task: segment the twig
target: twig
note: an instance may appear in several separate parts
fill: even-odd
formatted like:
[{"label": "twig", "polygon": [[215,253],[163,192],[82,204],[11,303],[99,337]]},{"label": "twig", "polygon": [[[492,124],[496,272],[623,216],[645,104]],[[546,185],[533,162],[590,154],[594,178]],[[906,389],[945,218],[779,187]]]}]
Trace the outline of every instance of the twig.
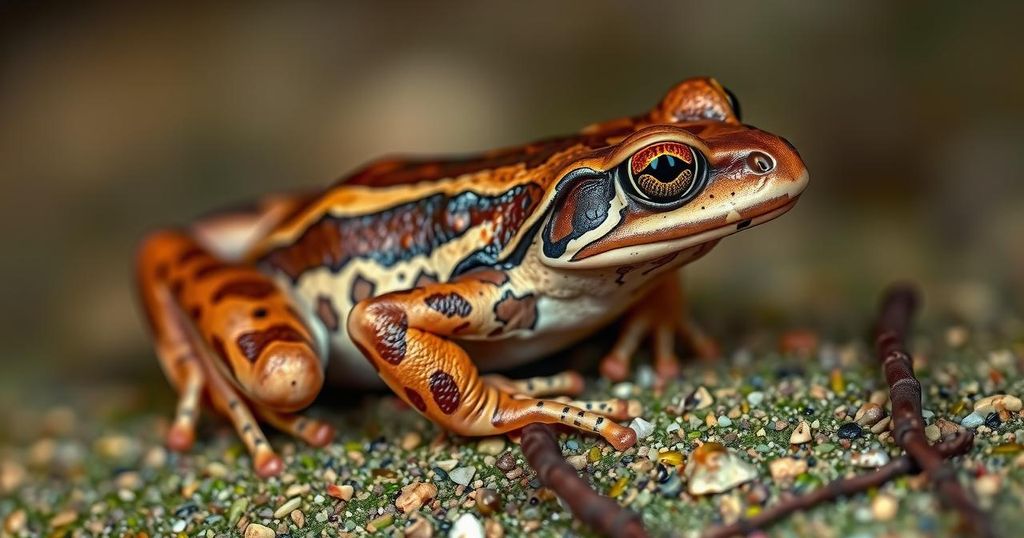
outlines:
[{"label": "twig", "polygon": [[935,447],[929,445],[924,430],[921,386],[914,374],[912,361],[906,350],[906,340],[910,321],[918,302],[917,293],[913,287],[906,285],[897,285],[891,287],[884,296],[876,332],[876,351],[889,386],[892,405],[893,438],[915,461],[937,488],[941,503],[960,512],[967,529],[972,535],[984,537],[994,536],[989,520],[958,481],[955,473]]},{"label": "twig", "polygon": [[[704,538],[722,538],[749,534],[756,529],[765,527],[793,513],[809,509],[819,504],[845,496],[853,495],[884,484],[895,478],[918,470],[912,457],[904,455],[871,472],[836,480],[807,494],[794,497],[773,506],[748,519],[741,519],[729,525],[713,528],[704,534]],[[952,440],[935,446],[944,458],[955,457],[967,452],[972,447],[973,433],[964,431]]]},{"label": "twig", "polygon": [[557,442],[549,426],[542,424],[531,424],[522,429],[521,447],[528,462],[535,469],[542,484],[551,489],[567,504],[573,515],[600,534],[617,537],[646,538],[647,534],[642,525],[639,515],[622,507],[612,499],[598,494],[583,480],[577,475],[577,471],[564,460]]}]

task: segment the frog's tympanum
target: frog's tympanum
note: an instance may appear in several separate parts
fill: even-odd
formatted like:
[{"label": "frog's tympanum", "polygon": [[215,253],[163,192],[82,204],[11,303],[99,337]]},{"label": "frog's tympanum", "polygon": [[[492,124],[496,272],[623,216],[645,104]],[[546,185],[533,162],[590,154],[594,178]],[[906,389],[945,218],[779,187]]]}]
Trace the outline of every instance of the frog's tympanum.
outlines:
[{"label": "frog's tympanum", "polygon": [[[639,413],[637,402],[571,400],[584,386],[576,372],[526,380],[479,374],[549,355],[597,331],[628,310],[621,337],[599,367],[613,381],[627,376],[630,358],[646,337],[651,337],[654,369],[662,382],[679,372],[674,346],[677,335],[699,355],[715,354],[715,347],[686,317],[676,269],[703,256],[723,237],[777,217],[793,206],[809,178],[796,149],[784,139],[740,122],[737,102],[716,80],[703,78],[681,82],[650,113],[591,125],[574,135],[452,159],[395,159],[372,163],[316,195],[269,196],[253,208],[214,215],[186,228],[155,232],[140,247],[137,268],[143,302],[163,369],[181,395],[167,443],[177,451],[191,448],[201,397],[231,420],[262,476],[278,474],[283,466],[256,422],[260,420],[317,446],[333,438],[331,426],[295,413],[313,402],[328,377],[347,386],[383,383],[410,406],[453,433],[470,436],[496,435],[534,422],[556,423],[599,435],[621,451],[637,442],[634,431],[617,423]],[[336,363],[324,374],[329,355]]]}]

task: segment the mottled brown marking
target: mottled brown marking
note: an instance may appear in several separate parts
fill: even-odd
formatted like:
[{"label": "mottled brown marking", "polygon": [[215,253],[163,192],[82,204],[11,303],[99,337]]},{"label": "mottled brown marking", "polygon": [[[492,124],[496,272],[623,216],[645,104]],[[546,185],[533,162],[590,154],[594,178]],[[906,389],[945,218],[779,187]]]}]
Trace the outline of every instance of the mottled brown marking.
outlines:
[{"label": "mottled brown marking", "polygon": [[296,280],[306,271],[325,267],[336,273],[354,258],[366,258],[386,267],[420,256],[428,255],[438,247],[459,237],[471,228],[486,222],[494,223],[496,230],[478,247],[490,253],[501,253],[512,240],[543,196],[543,190],[538,184],[518,184],[500,195],[486,196],[467,191],[452,195],[439,193],[372,214],[352,217],[337,217],[326,214],[308,226],[295,241],[272,250],[261,258],[262,262]]},{"label": "mottled brown marking", "polygon": [[525,328],[532,329],[535,325],[538,316],[537,307],[537,297],[531,293],[518,298],[510,290],[506,290],[502,298],[494,307],[495,318],[509,330]]},{"label": "mottled brown marking", "polygon": [[192,306],[189,310],[189,315],[191,319],[198,323],[201,318],[202,311],[200,306]]},{"label": "mottled brown marking", "polygon": [[231,268],[232,266],[217,260],[213,261],[200,266],[194,271],[193,278],[197,280],[201,280],[209,276]]},{"label": "mottled brown marking", "polygon": [[499,286],[503,285],[509,281],[509,278],[506,272],[494,269],[483,268],[466,273],[466,278],[473,278],[479,281],[493,284]]},{"label": "mottled brown marking", "polygon": [[303,334],[292,326],[283,323],[274,325],[262,330],[253,331],[244,333],[237,338],[236,343],[243,356],[250,362],[255,363],[265,348],[273,342],[301,342],[309,346],[309,342]]},{"label": "mottled brown marking", "polygon": [[360,274],[355,277],[351,286],[350,299],[353,305],[358,303],[363,300],[373,297],[375,292],[376,285],[371,281],[365,278]]},{"label": "mottled brown marking", "polygon": [[398,365],[404,360],[407,346],[406,339],[408,327],[408,318],[406,313],[401,309],[386,305],[375,307],[371,313],[376,334],[376,346],[378,354],[384,360],[393,365]]},{"label": "mottled brown marking", "polygon": [[154,272],[155,278],[160,281],[164,281],[168,278],[170,270],[168,263],[162,262],[157,265]]},{"label": "mottled brown marking", "polygon": [[426,404],[424,400],[420,394],[415,390],[409,387],[404,387],[404,389],[407,399],[415,408],[421,412],[426,412]]},{"label": "mottled brown marking", "polygon": [[549,139],[522,146],[493,151],[460,159],[440,160],[400,160],[380,161],[372,164],[343,180],[338,184],[377,186],[385,186],[416,183],[422,181],[430,181],[513,166],[524,166],[527,171],[547,163],[556,154],[574,148],[584,151],[607,147],[609,138],[620,136],[633,130],[633,124],[616,126],[597,132]]},{"label": "mottled brown marking", "polygon": [[319,295],[317,301],[316,314],[326,328],[332,332],[336,332],[339,327],[339,315],[330,297],[325,295]]},{"label": "mottled brown marking", "polygon": [[222,285],[212,296],[212,302],[217,303],[228,297],[237,297],[255,300],[262,299],[274,293],[277,289],[275,285],[267,280],[250,278],[230,281]]},{"label": "mottled brown marking", "polygon": [[429,387],[435,402],[442,412],[449,415],[455,412],[461,400],[461,395],[454,379],[450,374],[440,370],[436,370],[429,378]]},{"label": "mottled brown marking", "polygon": [[184,264],[196,258],[208,256],[208,254],[205,249],[197,246],[192,246],[181,253],[178,259],[178,264]]},{"label": "mottled brown marking", "polygon": [[425,304],[432,310],[440,313],[449,318],[457,316],[460,317],[467,317],[472,311],[472,305],[462,296],[454,291],[449,293],[438,293],[430,295],[424,299]]}]

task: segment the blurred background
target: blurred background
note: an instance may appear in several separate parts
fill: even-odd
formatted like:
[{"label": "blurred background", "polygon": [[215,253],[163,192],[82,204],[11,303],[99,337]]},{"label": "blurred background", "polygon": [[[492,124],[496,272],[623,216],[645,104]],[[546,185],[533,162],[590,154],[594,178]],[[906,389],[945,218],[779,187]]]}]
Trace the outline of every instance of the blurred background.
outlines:
[{"label": "blurred background", "polygon": [[1024,289],[1024,48],[1019,43],[1024,4],[879,4],[860,2],[518,2],[504,4],[470,2],[341,4],[250,2],[243,6],[6,2],[0,8],[0,220],[5,245],[0,260],[1,388],[48,393],[68,382],[161,376],[136,306],[132,270],[134,247],[144,232],[273,191],[325,185],[368,159],[388,153],[467,153],[570,132],[592,122],[646,111],[674,83],[689,76],[712,75],[739,95],[747,122],[787,137],[799,148],[811,172],[811,184],[797,208],[777,221],[729,239],[687,273],[698,316],[731,348],[736,327],[811,328],[841,339],[859,337],[882,285],[896,277],[909,277],[924,283],[930,312],[972,323],[998,324],[1000,312],[1016,312]]}]

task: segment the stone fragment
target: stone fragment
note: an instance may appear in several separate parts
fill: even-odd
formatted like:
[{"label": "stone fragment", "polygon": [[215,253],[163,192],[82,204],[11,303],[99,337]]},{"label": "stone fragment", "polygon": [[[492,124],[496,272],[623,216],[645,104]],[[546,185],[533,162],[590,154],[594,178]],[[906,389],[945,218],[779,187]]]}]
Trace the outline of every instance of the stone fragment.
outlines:
[{"label": "stone fragment", "polygon": [[476,517],[469,513],[464,513],[456,519],[449,534],[449,538],[484,538],[484,527]]},{"label": "stone fragment", "polygon": [[867,402],[859,408],[855,415],[854,420],[856,423],[862,426],[870,426],[878,422],[884,416],[884,411],[880,405],[872,402]]},{"label": "stone fragment", "polygon": [[769,469],[773,480],[779,484],[788,484],[797,476],[807,471],[808,467],[806,460],[788,457],[774,459],[769,465]]},{"label": "stone fragment", "polygon": [[465,466],[467,467],[462,467],[451,470],[448,474],[450,479],[457,484],[468,486],[476,472],[475,468],[471,466]]},{"label": "stone fragment", "polygon": [[856,466],[866,468],[875,468],[880,467],[886,464],[890,461],[890,457],[887,452],[875,449],[858,452],[854,452],[851,456],[851,463]]},{"label": "stone fragment", "polygon": [[757,477],[757,471],[751,464],[742,459],[722,445],[717,443],[705,443],[696,449],[687,463],[684,472],[688,480],[687,488],[690,495],[703,495],[727,491],[753,479]]},{"label": "stone fragment", "polygon": [[643,439],[651,435],[654,430],[654,425],[640,417],[635,417],[632,421],[629,426],[636,434],[637,439]]},{"label": "stone fragment", "polygon": [[992,412],[1007,411],[1014,412],[1022,410],[1022,403],[1021,399],[1015,396],[1004,394],[996,394],[978,400],[974,405],[974,411],[981,415],[986,415]]},{"label": "stone fragment", "polygon": [[395,505],[398,510],[403,513],[408,513],[416,511],[427,502],[436,497],[438,490],[434,484],[421,482],[416,481],[403,487],[399,496],[395,501]]},{"label": "stone fragment", "polygon": [[885,493],[880,493],[872,500],[871,507],[872,514],[877,521],[889,521],[896,515],[898,508],[898,502],[893,496]]},{"label": "stone fragment", "polygon": [[803,444],[809,442],[811,439],[811,429],[809,424],[805,421],[801,421],[793,431],[789,440],[790,444]]},{"label": "stone fragment", "polygon": [[244,537],[247,538],[274,538],[276,535],[273,530],[263,525],[256,523],[251,523],[245,528]]}]

